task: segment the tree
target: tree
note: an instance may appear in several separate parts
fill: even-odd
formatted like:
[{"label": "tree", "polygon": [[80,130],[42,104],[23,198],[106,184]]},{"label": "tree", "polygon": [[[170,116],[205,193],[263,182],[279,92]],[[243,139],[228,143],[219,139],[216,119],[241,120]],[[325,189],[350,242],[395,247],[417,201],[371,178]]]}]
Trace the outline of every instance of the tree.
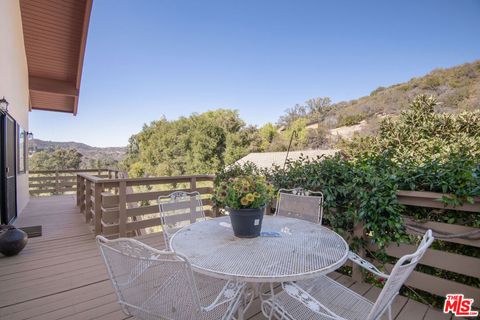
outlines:
[{"label": "tree", "polygon": [[312,114],[313,113],[317,113],[321,112],[324,108],[330,107],[332,102],[330,98],[328,97],[318,97],[316,98],[310,99],[306,101],[306,105],[307,107],[308,113]]},{"label": "tree", "polygon": [[285,110],[285,115],[281,116],[278,122],[278,125],[283,126],[288,126],[293,122],[299,119],[303,118],[307,116],[307,108],[304,106],[297,104],[293,107]]},{"label": "tree", "polygon": [[259,129],[258,130],[259,135],[261,140],[261,145],[260,143],[259,151],[265,151],[270,149],[270,146],[274,140],[279,134],[276,127],[271,123],[267,123]]},{"label": "tree", "polygon": [[290,124],[288,128],[278,134],[274,135],[274,137],[268,149],[275,152],[283,151],[287,151],[292,135],[295,130],[298,136],[293,138],[290,150],[302,150],[306,148],[308,139],[307,137],[310,130],[307,127],[307,118],[298,118]]},{"label": "tree", "polygon": [[314,119],[315,120],[319,119],[321,114],[328,110],[328,108],[332,106],[332,100],[328,97],[318,97],[307,100],[304,105],[297,104],[293,107],[285,110],[286,114],[280,117],[277,125],[287,127],[289,126],[298,119],[307,118],[310,120]]},{"label": "tree", "polygon": [[224,163],[228,165],[232,164],[239,159],[252,152],[261,151],[263,141],[259,133],[257,128],[253,126],[248,126],[243,128],[237,132],[227,134],[226,146],[225,150]]},{"label": "tree", "polygon": [[141,132],[131,137],[125,164],[129,170],[130,176],[142,176],[146,175],[167,176],[175,175],[215,173],[226,165],[230,164],[252,151],[257,151],[261,145],[261,139],[255,127],[247,126],[240,118],[237,111],[224,109],[220,109],[199,114],[193,114],[188,117],[182,117],[177,120],[169,121],[163,118],[143,127]]},{"label": "tree", "polygon": [[75,169],[79,169],[82,159],[83,155],[79,153],[76,149],[63,149],[59,148],[50,152],[46,151],[42,151],[34,153],[30,158],[29,162],[29,166],[31,170],[54,170]]}]

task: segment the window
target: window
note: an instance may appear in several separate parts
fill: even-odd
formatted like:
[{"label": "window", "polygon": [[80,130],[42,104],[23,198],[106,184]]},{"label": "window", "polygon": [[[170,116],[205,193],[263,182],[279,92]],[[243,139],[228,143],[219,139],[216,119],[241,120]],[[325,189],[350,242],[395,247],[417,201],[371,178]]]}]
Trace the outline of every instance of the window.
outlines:
[{"label": "window", "polygon": [[24,130],[19,126],[17,126],[18,128],[18,137],[17,142],[18,140],[17,149],[17,168],[18,173],[25,173],[26,171],[27,148],[27,144],[26,142],[27,136],[26,131]]}]

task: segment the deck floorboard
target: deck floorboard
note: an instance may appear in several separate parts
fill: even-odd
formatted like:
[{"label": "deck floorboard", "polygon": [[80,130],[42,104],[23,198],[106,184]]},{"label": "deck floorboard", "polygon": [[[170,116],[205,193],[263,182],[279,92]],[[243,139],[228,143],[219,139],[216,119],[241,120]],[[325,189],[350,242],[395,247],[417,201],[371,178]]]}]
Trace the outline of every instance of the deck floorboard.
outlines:
[{"label": "deck floorboard", "polygon": [[[49,319],[81,319],[120,320],[128,319],[116,302],[115,295],[89,225],[85,223],[84,217],[75,205],[74,195],[32,198],[27,206],[16,221],[16,226],[25,226],[42,225],[42,236],[30,239],[27,246],[17,257],[0,257],[0,319],[18,320],[27,319],[34,320]],[[439,311],[407,298],[400,296],[394,301],[392,309],[394,318],[414,320],[427,319],[450,319],[449,315],[444,315]],[[333,273],[329,276],[372,301],[378,296],[380,289],[365,283],[358,283],[349,277],[338,273]],[[143,242],[160,249],[165,248],[162,235],[155,234],[138,238]],[[260,301],[256,297],[247,313],[247,319],[264,319],[260,309]],[[278,285],[275,290],[281,290]]]}]

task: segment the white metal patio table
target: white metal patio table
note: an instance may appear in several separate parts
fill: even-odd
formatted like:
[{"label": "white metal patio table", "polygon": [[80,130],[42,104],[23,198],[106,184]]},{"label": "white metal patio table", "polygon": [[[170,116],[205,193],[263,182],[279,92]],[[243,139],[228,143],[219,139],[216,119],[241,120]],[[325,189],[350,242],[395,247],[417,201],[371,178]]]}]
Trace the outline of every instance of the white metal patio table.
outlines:
[{"label": "white metal patio table", "polygon": [[234,236],[229,217],[222,217],[195,223],[184,227],[175,233],[170,242],[172,249],[188,258],[194,271],[203,274],[220,279],[244,281],[250,283],[268,283],[294,281],[309,279],[332,272],[344,264],[347,259],[349,248],[344,239],[332,230],[317,224],[295,218],[264,216],[262,227],[262,231],[277,232],[281,235],[277,237],[238,238]]}]

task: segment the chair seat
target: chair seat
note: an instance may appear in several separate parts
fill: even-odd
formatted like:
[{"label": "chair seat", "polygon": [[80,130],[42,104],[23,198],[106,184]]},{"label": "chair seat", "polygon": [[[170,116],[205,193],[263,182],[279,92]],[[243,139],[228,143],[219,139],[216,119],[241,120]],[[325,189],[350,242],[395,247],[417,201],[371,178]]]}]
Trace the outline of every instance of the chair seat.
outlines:
[{"label": "chair seat", "polygon": [[[373,303],[351,290],[332,279],[326,276],[324,276],[311,280],[299,281],[294,283],[308,293],[314,298],[331,311],[338,315],[340,319],[357,320],[365,320],[367,317],[373,305]],[[333,317],[323,316],[313,311],[304,304],[291,296],[286,291],[282,291],[275,295],[275,308],[285,314],[288,319],[296,319],[300,320],[315,319],[336,319]],[[264,302],[267,306],[267,311],[271,309],[272,302],[270,298]]]},{"label": "chair seat", "polygon": [[[200,302],[203,307],[207,306],[214,302],[217,297],[227,283],[227,281],[204,276],[196,273],[194,273],[195,282],[197,287]],[[228,302],[216,307],[210,311],[203,311],[195,320],[199,319],[206,320],[218,320],[223,318],[228,308],[229,304]],[[144,310],[148,310],[152,313],[143,313],[140,311],[140,319],[163,319],[160,314],[155,312],[159,299],[153,296],[141,306]],[[184,320],[184,312],[179,310],[172,309],[170,315],[172,319]],[[174,294],[170,296],[170,300],[183,300],[180,291],[178,295]],[[193,308],[191,305],[184,305],[183,308]]]}]

